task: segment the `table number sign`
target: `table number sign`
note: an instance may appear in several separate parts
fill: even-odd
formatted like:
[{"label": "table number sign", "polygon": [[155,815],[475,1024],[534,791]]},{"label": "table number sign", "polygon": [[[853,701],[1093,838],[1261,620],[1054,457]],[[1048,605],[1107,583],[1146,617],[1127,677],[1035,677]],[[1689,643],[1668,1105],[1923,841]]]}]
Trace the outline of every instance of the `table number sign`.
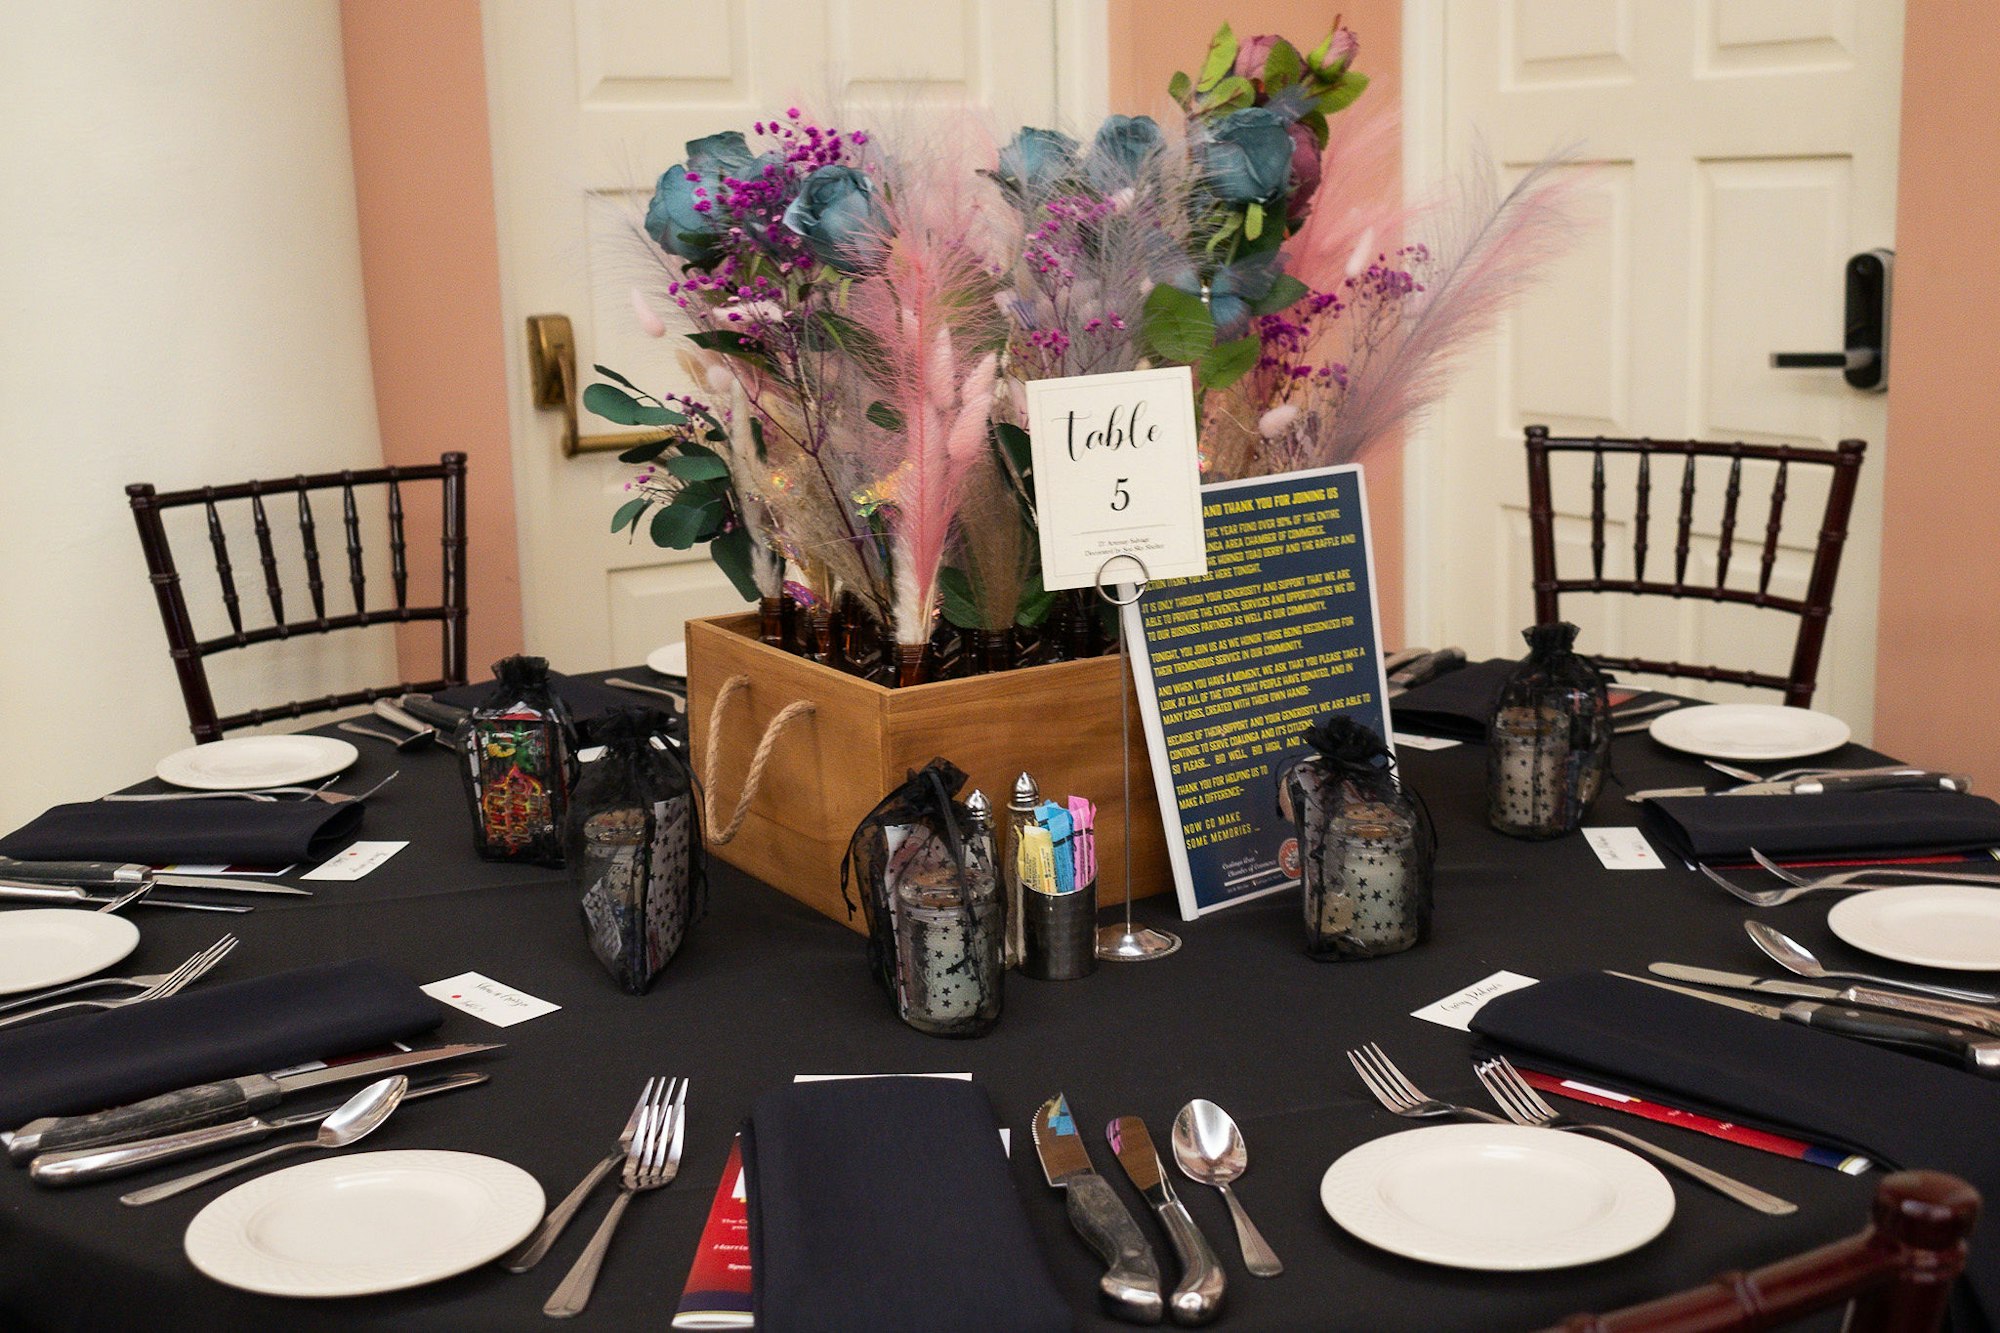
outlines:
[{"label": "table number sign", "polygon": [[[1106,561],[1120,554],[1137,556],[1151,580],[1197,575],[1206,571],[1191,370],[1174,368],[1030,381],[1026,388],[1044,588],[1051,590],[1093,587]],[[1128,561],[1106,570],[1108,584],[1135,582],[1141,577]]]},{"label": "table number sign", "polygon": [[1301,865],[1295,831],[1276,809],[1276,771],[1303,753],[1303,734],[1314,718],[1341,711],[1386,735],[1386,679],[1382,666],[1361,469],[1347,466],[1209,485],[1201,490],[1207,571],[1203,576],[1157,581],[1125,613],[1128,638],[1135,643],[1133,666],[1183,919],[1298,885]]}]

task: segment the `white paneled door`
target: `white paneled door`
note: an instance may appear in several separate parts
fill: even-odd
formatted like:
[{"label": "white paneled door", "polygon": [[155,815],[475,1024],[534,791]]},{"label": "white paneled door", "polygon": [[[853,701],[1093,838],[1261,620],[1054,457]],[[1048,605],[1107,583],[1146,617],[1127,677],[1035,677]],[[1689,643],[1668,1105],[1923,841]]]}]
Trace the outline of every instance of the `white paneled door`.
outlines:
[{"label": "white paneled door", "polygon": [[[531,406],[525,324],[533,313],[570,316],[585,383],[592,363],[610,365],[655,392],[686,391],[667,342],[642,336],[604,240],[622,195],[642,209],[654,179],[694,138],[780,116],[791,105],[825,108],[836,100],[857,126],[893,106],[907,119],[923,101],[965,102],[988,108],[999,127],[1053,124],[1058,111],[1058,21],[1058,0],[488,0],[483,10],[495,161],[526,633],[530,649],[573,671],[631,662],[680,637],[684,620],[743,606],[704,552],[673,553],[608,532],[629,471],[610,454],[561,455],[561,414]],[[1067,99],[1089,101],[1089,79],[1064,79]],[[585,418],[584,431],[621,429]]]},{"label": "white paneled door", "polygon": [[[1412,144],[1414,169],[1460,163],[1477,134],[1511,177],[1554,148],[1580,143],[1579,207],[1588,224],[1573,252],[1458,375],[1451,395],[1412,444],[1413,639],[1463,644],[1476,655],[1520,654],[1519,629],[1533,621],[1522,427],[1545,422],[1554,432],[1822,444],[1859,436],[1869,445],[1815,702],[1870,733],[1886,400],[1848,387],[1838,371],[1771,370],[1769,353],[1839,349],[1842,336],[1844,263],[1858,251],[1892,246],[1903,17],[1898,0],[1412,0],[1410,87],[1441,79],[1441,97],[1412,103],[1414,126],[1432,118],[1438,133]],[[1565,596],[1563,614],[1583,625],[1586,650],[1786,670],[1795,619],[1699,603]],[[1803,594],[1823,493],[1794,470],[1787,534],[1771,588],[1789,597]],[[1557,493],[1559,568],[1575,571],[1589,544],[1588,487]],[[1698,511],[1689,577],[1712,572],[1720,493]],[[1671,548],[1678,470],[1663,492],[1655,475],[1653,551]],[[1631,534],[1612,499],[1606,574],[1629,573]],[[1747,467],[1739,540],[1762,541],[1762,510],[1750,511],[1754,468]],[[1683,692],[1778,702],[1774,693],[1686,683]],[[1631,507],[1632,477],[1612,471],[1609,493]]]}]

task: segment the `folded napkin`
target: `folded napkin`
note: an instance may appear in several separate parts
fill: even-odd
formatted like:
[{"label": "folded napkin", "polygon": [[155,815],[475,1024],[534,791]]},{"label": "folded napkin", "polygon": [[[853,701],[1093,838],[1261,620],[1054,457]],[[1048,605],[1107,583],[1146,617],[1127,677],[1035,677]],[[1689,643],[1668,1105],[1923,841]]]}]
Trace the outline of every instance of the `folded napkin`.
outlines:
[{"label": "folded napkin", "polygon": [[[565,705],[574,721],[581,722],[618,709],[632,707],[640,697],[594,681],[550,671],[548,680],[551,693]],[[494,681],[488,680],[437,692],[434,697],[438,702],[468,709],[485,704],[492,692]],[[671,707],[667,700],[659,699],[661,707]]]},{"label": "folded napkin", "polygon": [[[1492,1043],[1532,1056],[1566,1074],[1612,1076],[1623,1090],[1866,1154],[1893,1169],[1927,1167],[1966,1178],[1989,1202],[2000,1199],[2000,1085],[1953,1068],[1786,1022],[1777,1022],[1597,972],[1560,977],[1491,999],[1471,1020],[1471,1030]],[[1970,1304],[1963,1327],[1983,1328],[2000,1314],[2000,1245],[1975,1243],[1956,1302]]]},{"label": "folded napkin", "polygon": [[355,834],[363,816],[363,802],[330,803],[316,799],[261,802],[227,798],[152,802],[88,802],[57,806],[0,840],[0,855],[18,859],[118,861],[157,865],[206,863],[257,866],[285,866],[330,855]]},{"label": "folded napkin", "polygon": [[1775,857],[1854,852],[1905,855],[1973,850],[2000,845],[2000,805],[1985,797],[1945,791],[1889,791],[1808,795],[1724,796],[1657,798],[1646,803],[1641,819],[1648,832],[1684,857],[1699,861],[1726,859],[1747,860],[1750,848]]},{"label": "folded napkin", "polygon": [[758,1098],[742,1131],[755,1319],[763,1333],[795,1331],[906,1333],[1068,1330],[1075,1321],[1056,1290],[1014,1189],[992,1110],[983,1092],[965,1081],[919,1077],[887,1077],[794,1084]]},{"label": "folded napkin", "polygon": [[0,1128],[12,1128],[42,1116],[90,1113],[207,1081],[271,1071],[302,1062],[384,1046],[436,1028],[445,1016],[443,1007],[406,978],[370,960],[326,964],[220,985],[201,983],[178,995],[97,1013],[38,1021],[0,1030]]},{"label": "folded napkin", "polygon": [[1465,740],[1483,740],[1500,691],[1519,662],[1514,659],[1493,659],[1471,663],[1421,684],[1388,701],[1394,728]]}]

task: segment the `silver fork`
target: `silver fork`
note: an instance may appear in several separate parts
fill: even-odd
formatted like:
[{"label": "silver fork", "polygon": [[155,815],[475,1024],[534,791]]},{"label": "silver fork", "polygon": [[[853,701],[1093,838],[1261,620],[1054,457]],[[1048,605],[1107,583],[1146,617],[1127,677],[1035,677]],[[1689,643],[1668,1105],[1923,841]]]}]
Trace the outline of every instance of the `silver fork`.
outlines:
[{"label": "silver fork", "polygon": [[1475,1070],[1482,1084],[1513,1122],[1528,1126],[1592,1133],[1617,1141],[1679,1171],[1734,1200],[1768,1215],[1786,1215],[1797,1211],[1796,1205],[1673,1153],[1617,1128],[1580,1122],[1556,1112],[1504,1057],[1497,1056],[1478,1062]]},{"label": "silver fork", "polygon": [[627,1157],[645,1109],[653,1098],[660,1079],[652,1077],[644,1086],[617,1140],[617,1148],[598,1163],[548,1215],[523,1244],[498,1262],[507,1272],[520,1273],[529,1271],[546,1255],[567,1225],[600,1182]]},{"label": "silver fork", "polygon": [[1806,889],[1859,888],[1880,886],[1856,885],[1854,881],[1870,878],[1884,878],[1934,882],[1964,883],[2000,886],[2000,864],[1991,871],[1926,867],[1871,866],[1814,877],[1803,876],[1773,861],[1755,849],[1750,849],[1751,857],[1764,869],[1791,885]]},{"label": "silver fork", "polygon": [[[171,979],[175,971],[127,977],[99,977],[89,978],[27,996],[0,1002],[0,1013],[43,1004],[66,995],[103,986],[125,986],[143,990],[159,985]],[[189,963],[199,958],[198,954],[190,958]]]},{"label": "silver fork", "polygon": [[653,1098],[642,1115],[639,1131],[627,1153],[618,1197],[574,1266],[544,1305],[544,1314],[561,1319],[579,1314],[586,1306],[616,1228],[631,1200],[638,1194],[668,1186],[677,1174],[684,1132],[684,1105],[688,1083],[686,1079],[675,1079]]},{"label": "silver fork", "polygon": [[228,934],[184,963],[177,969],[136,995],[122,998],[73,1000],[9,1014],[0,1020],[2,1027],[72,1009],[108,1010],[170,996],[202,977],[231,952],[238,942],[236,935]]}]

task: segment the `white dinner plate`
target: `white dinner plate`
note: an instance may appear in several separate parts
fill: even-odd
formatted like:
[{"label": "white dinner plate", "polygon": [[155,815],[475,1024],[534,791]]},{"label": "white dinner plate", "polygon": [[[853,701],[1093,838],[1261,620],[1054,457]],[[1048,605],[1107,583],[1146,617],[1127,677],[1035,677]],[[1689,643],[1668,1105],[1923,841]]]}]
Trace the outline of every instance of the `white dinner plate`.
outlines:
[{"label": "white dinner plate", "polygon": [[1674,749],[1710,758],[1752,761],[1806,757],[1835,749],[1850,740],[1850,727],[1835,716],[1811,710],[1764,704],[1716,704],[1681,708],[1662,714],[1651,723],[1650,733],[1655,740]]},{"label": "white dinner plate", "polygon": [[683,678],[687,675],[687,651],[685,642],[676,642],[665,645],[647,656],[646,665],[656,673]]},{"label": "white dinner plate", "polygon": [[248,790],[305,783],[337,774],[355,762],[359,751],[349,742],[322,736],[302,734],[239,737],[197,745],[165,757],[156,767],[156,777],[175,786],[204,790]]},{"label": "white dinner plate", "polygon": [[1671,1220],[1675,1204],[1671,1186],[1654,1166],[1620,1147],[1579,1135],[1521,1126],[1472,1124],[1423,1127],[1369,1141],[1335,1160],[1321,1181],[1321,1203],[1336,1223],[1360,1239],[1395,1254],[1453,1267],[1498,1271],[1531,1271],[1590,1263],[1634,1250],[1657,1236]]},{"label": "white dinner plate", "polygon": [[1959,970],[2000,971],[2000,890],[1964,884],[1914,884],[1854,893],[1830,910],[1827,923],[1837,937],[1856,948],[1886,958],[1922,966]]},{"label": "white dinner plate", "polygon": [[188,1225],[184,1249],[196,1269],[226,1285],[264,1294],[301,1297],[343,1297],[406,1289],[462,1273],[494,1259],[518,1244],[542,1220],[545,1198],[539,1183],[523,1169],[493,1158],[463,1152],[398,1150],[331,1156],[267,1174],[230,1190],[203,1208]]},{"label": "white dinner plate", "polygon": [[6,910],[0,913],[0,994],[23,992],[86,978],[131,954],[141,936],[129,919],[115,914],[68,908]]}]

